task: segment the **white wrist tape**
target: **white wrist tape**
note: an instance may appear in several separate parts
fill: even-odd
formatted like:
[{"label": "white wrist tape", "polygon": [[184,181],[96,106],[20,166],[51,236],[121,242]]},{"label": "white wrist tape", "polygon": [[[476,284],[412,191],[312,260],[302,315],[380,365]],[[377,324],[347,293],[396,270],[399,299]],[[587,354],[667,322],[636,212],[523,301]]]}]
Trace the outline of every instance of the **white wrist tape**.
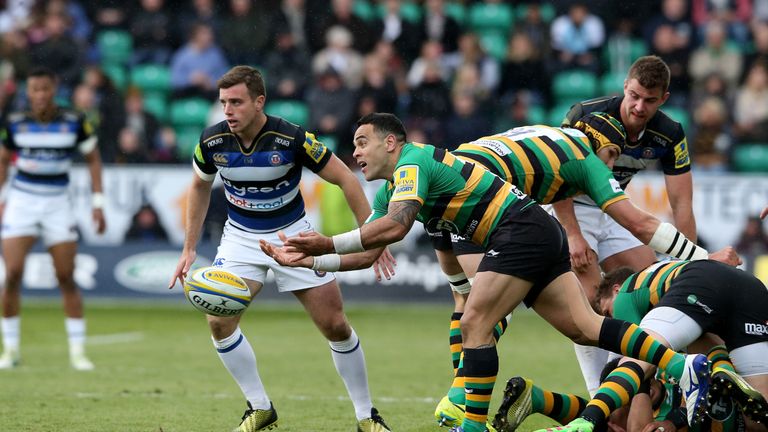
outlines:
[{"label": "white wrist tape", "polygon": [[454,275],[446,275],[452,290],[460,294],[466,294],[470,292],[471,288],[471,284],[465,273],[462,272]]},{"label": "white wrist tape", "polygon": [[354,230],[333,236],[332,238],[334,246],[335,252],[339,254],[346,254],[360,252],[364,252],[365,250],[362,245],[360,229],[359,228]]},{"label": "white wrist tape", "polygon": [[312,270],[330,272],[335,272],[339,270],[341,262],[341,256],[337,254],[325,254],[327,255],[318,256],[314,257],[313,265],[312,266]]},{"label": "white wrist tape", "polygon": [[92,201],[92,209],[103,209],[105,202],[105,198],[103,193],[99,192],[93,192],[91,197]]},{"label": "white wrist tape", "polygon": [[668,223],[664,222],[660,224],[648,245],[656,251],[677,258],[685,260],[699,260],[708,258],[708,252],[689,240],[672,225]]}]

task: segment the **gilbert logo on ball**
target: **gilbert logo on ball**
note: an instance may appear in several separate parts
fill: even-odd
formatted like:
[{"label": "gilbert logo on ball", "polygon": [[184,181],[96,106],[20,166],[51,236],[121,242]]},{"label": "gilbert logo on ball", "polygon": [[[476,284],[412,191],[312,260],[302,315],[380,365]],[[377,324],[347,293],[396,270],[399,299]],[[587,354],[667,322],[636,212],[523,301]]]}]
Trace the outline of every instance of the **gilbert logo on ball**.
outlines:
[{"label": "gilbert logo on ball", "polygon": [[184,289],[185,295],[195,308],[207,314],[218,316],[235,316],[240,314],[248,307],[252,298],[248,287],[240,277],[229,272],[215,267],[203,267],[192,272],[184,282]]}]

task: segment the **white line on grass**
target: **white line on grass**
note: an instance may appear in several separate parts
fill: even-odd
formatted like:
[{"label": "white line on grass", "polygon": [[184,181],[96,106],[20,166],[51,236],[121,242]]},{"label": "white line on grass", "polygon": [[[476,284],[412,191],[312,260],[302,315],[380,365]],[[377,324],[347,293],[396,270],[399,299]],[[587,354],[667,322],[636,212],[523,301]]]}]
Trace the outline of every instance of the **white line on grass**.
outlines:
[{"label": "white line on grass", "polygon": [[127,332],[125,333],[119,333],[99,335],[92,335],[87,337],[86,343],[89,345],[105,345],[135,342],[140,341],[144,339],[144,334],[141,332]]}]

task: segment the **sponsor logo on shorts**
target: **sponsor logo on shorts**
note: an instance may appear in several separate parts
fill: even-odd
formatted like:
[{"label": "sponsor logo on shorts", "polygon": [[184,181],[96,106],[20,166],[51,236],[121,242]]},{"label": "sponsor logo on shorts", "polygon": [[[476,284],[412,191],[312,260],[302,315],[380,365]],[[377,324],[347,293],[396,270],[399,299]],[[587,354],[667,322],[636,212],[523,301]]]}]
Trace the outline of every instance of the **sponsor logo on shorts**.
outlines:
[{"label": "sponsor logo on shorts", "polygon": [[496,257],[501,253],[492,249],[488,251],[487,250],[486,256],[489,257],[494,258]]},{"label": "sponsor logo on shorts", "polygon": [[226,259],[222,257],[216,259],[215,260],[212,265],[214,267],[221,267],[223,266]]},{"label": "sponsor logo on shorts", "polygon": [[744,323],[745,329],[745,333],[751,335],[760,336],[764,335],[768,335],[768,322],[762,324],[754,323]]},{"label": "sponsor logo on shorts", "polygon": [[317,277],[321,278],[326,276],[327,272],[323,271],[321,271],[315,270],[314,273]]},{"label": "sponsor logo on shorts", "polygon": [[713,311],[710,307],[705,304],[701,303],[698,299],[696,295],[692,294],[687,297],[687,301],[689,304],[696,305],[702,308],[707,314],[711,314]]}]

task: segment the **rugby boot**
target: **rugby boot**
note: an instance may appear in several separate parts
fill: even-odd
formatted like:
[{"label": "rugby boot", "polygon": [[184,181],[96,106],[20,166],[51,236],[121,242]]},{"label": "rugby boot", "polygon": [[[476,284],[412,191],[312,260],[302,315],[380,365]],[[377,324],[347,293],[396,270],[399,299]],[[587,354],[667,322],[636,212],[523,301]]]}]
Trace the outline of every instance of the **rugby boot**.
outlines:
[{"label": "rugby boot", "polygon": [[380,415],[376,408],[371,408],[371,417],[364,419],[360,420],[357,425],[357,432],[390,432],[389,427],[385,423],[383,419]]},{"label": "rugby boot", "polygon": [[562,426],[555,427],[537,430],[534,432],[552,432],[556,431],[575,432],[593,432],[594,428],[594,424],[582,418],[577,418],[566,425]]},{"label": "rugby boot", "polygon": [[762,394],[756,390],[739,375],[731,370],[718,367],[714,369],[711,376],[712,380],[710,402],[712,406],[711,411],[714,411],[715,404],[724,399],[735,401],[742,412],[748,417],[757,422],[768,424],[768,404]]},{"label": "rugby boot", "polygon": [[448,396],[444,396],[438,404],[435,410],[435,417],[439,426],[444,427],[452,427],[459,426],[463,420],[465,415],[465,410],[464,406],[451,402]]},{"label": "rugby boot", "polygon": [[278,416],[271,402],[269,409],[253,409],[251,404],[247,401],[248,409],[246,409],[239,426],[231,432],[255,432],[259,431],[270,430],[277,427]]},{"label": "rugby boot", "polygon": [[515,431],[524,420],[531,414],[532,408],[532,394],[533,384],[531,380],[520,377],[513,377],[507,381],[506,387],[504,391],[503,398],[497,413],[494,418],[492,424],[499,432],[510,432]]},{"label": "rugby boot", "polygon": [[20,363],[20,354],[18,350],[12,349],[6,349],[0,356],[0,370],[16,368]]},{"label": "rugby boot", "polygon": [[709,375],[709,366],[707,357],[704,354],[686,355],[684,371],[679,383],[685,399],[687,412],[687,419],[689,426],[693,426],[699,423],[706,415],[710,376]]}]

